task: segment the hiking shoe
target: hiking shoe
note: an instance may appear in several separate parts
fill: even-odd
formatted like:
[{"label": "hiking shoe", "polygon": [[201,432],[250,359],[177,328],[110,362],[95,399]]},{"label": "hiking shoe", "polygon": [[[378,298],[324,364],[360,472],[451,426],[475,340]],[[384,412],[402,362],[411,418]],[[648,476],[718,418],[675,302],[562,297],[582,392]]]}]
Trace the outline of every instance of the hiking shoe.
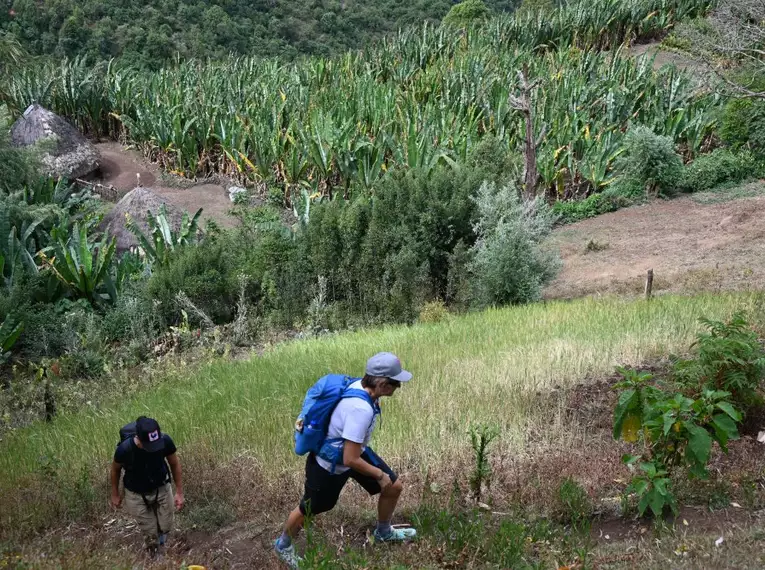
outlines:
[{"label": "hiking shoe", "polygon": [[298,556],[293,545],[291,545],[285,548],[278,548],[278,538],[274,545],[274,549],[278,557],[292,570],[297,570],[301,561],[302,563],[302,558]]},{"label": "hiking shoe", "polygon": [[398,542],[416,539],[417,532],[415,528],[409,527],[393,527],[390,533],[385,535],[380,534],[376,528],[373,534],[375,541],[384,542]]}]

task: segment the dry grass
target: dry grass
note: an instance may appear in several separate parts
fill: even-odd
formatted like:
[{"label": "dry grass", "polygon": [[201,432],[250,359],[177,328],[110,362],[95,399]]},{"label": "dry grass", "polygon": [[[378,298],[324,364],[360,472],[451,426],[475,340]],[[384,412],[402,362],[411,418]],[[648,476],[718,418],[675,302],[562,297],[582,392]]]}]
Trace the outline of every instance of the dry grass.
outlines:
[{"label": "dry grass", "polygon": [[[686,350],[699,327],[698,317],[723,318],[742,308],[761,321],[762,299],[757,295],[666,297],[647,303],[608,299],[550,303],[475,314],[441,323],[359,332],[279,345],[253,361],[211,364],[190,377],[177,378],[115,407],[64,415],[47,425],[40,424],[15,432],[0,443],[0,523],[3,536],[16,536],[26,530],[79,521],[104,512],[105,474],[121,425],[141,414],[155,415],[174,438],[184,459],[190,498],[198,501],[215,495],[231,505],[239,515],[267,510],[275,525],[300,493],[302,459],[293,455],[290,440],[291,425],[305,389],[320,375],[332,371],[361,372],[366,357],[378,350],[395,350],[416,379],[384,405],[383,422],[376,436],[375,448],[410,482],[410,489],[422,489],[426,476],[446,489],[454,480],[465,481],[472,461],[467,428],[475,422],[499,425],[502,433],[492,452],[498,473],[507,471],[512,481],[497,480],[493,489],[499,499],[536,500],[513,491],[522,471],[533,464],[549,483],[571,474],[590,489],[615,474],[607,455],[589,440],[585,428],[573,428],[561,401],[540,396],[611,372],[617,363],[637,365],[671,352]],[[545,460],[569,449],[565,463]]]}]

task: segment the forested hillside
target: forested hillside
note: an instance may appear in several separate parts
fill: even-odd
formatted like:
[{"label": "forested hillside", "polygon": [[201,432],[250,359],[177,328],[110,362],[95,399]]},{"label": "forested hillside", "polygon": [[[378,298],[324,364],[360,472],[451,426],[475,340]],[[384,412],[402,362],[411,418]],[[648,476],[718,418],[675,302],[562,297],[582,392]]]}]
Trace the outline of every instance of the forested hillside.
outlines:
[{"label": "forested hillside", "polygon": [[[50,2],[31,0],[7,0],[8,8],[0,13],[0,29],[13,33],[30,53],[72,57],[80,55],[101,59],[122,56],[127,62],[154,68],[174,57],[220,57],[229,53],[291,57],[301,54],[329,55],[350,48],[360,47],[384,34],[412,24],[440,20],[454,3],[449,0],[439,0],[411,2],[404,0],[243,0],[58,0]],[[512,11],[517,0],[487,0],[486,5],[496,12]]]}]

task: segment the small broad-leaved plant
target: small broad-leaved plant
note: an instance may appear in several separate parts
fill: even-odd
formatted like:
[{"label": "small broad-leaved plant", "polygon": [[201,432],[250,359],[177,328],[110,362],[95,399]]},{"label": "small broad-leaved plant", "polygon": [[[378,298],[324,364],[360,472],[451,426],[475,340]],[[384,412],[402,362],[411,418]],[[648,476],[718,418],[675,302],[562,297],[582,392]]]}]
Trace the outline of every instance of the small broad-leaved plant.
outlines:
[{"label": "small broad-leaved plant", "polygon": [[677,514],[677,505],[671,490],[670,475],[674,467],[685,466],[692,477],[705,478],[709,475],[706,468],[714,440],[727,452],[727,441],[739,439],[738,424],[743,417],[729,400],[731,394],[725,391],[705,389],[695,399],[682,394],[663,390],[648,383],[652,378],[651,374],[618,368],[624,379],[615,386],[621,391],[614,415],[614,438],[642,445],[641,453],[622,457],[625,463],[640,470],[625,492],[635,494],[639,500],[638,511],[642,516],[648,507],[659,518],[667,507]]}]

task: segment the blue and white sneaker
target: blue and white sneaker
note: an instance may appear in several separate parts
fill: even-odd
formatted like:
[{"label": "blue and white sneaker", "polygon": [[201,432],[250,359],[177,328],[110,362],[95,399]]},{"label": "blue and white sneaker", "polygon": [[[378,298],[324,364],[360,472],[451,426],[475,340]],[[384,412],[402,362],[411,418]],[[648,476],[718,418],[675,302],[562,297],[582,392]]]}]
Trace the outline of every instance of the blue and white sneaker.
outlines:
[{"label": "blue and white sneaker", "polygon": [[383,535],[376,529],[373,533],[373,538],[379,542],[401,542],[415,539],[417,534],[416,528],[408,527],[394,527],[391,528],[390,533]]},{"label": "blue and white sneaker", "polygon": [[293,545],[291,545],[285,548],[279,548],[277,539],[274,544],[274,550],[278,557],[292,570],[298,570],[301,562],[302,562],[302,558],[298,556]]}]

